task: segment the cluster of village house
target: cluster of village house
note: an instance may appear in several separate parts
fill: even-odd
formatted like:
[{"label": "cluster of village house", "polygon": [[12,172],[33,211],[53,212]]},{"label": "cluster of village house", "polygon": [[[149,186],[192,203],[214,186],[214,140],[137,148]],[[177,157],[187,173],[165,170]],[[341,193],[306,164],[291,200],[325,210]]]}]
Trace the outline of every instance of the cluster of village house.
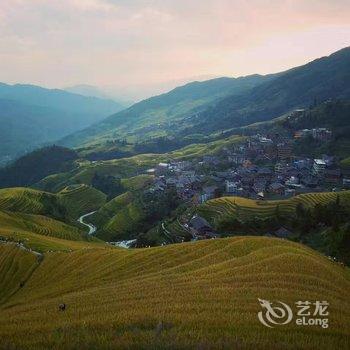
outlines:
[{"label": "cluster of village house", "polygon": [[[340,169],[335,158],[324,154],[320,159],[312,159],[305,157],[296,157],[293,153],[293,140],[276,135],[272,136],[255,135],[248,138],[244,143],[223,148],[220,154],[203,156],[199,159],[182,161],[173,161],[166,163],[161,163],[153,169],[147,170],[156,176],[150,192],[163,191],[168,188],[174,188],[181,199],[198,204],[213,198],[223,196],[240,196],[254,199],[277,198],[286,198],[297,194],[314,191],[339,190],[350,186],[350,173]],[[328,140],[332,134],[330,130],[318,128],[310,130],[306,129],[297,132],[294,137],[298,138],[310,136],[320,140]]]}]

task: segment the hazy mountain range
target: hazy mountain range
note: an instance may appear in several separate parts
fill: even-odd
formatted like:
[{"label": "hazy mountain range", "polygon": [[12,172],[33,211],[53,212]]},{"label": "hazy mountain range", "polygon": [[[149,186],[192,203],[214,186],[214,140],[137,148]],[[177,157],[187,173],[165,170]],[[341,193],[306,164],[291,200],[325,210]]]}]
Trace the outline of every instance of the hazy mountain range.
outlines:
[{"label": "hazy mountain range", "polygon": [[132,100],[128,100],[121,98],[119,98],[117,92],[114,92],[108,89],[105,89],[90,85],[86,84],[78,84],[80,85],[76,85],[64,88],[65,91],[89,97],[95,97],[101,99],[105,99],[112,100],[124,107],[128,107],[132,105],[133,104]]},{"label": "hazy mountain range", "polygon": [[181,135],[190,139],[195,135],[197,139],[228,129],[274,118],[295,108],[306,107],[315,102],[320,102],[332,98],[350,98],[350,48],[345,48],[329,56],[317,59],[307,64],[280,73],[263,76],[257,75],[235,78],[218,78],[200,82],[193,82],[176,88],[168,92],[139,102],[124,110],[120,103],[107,99],[108,95],[94,87],[83,85],[70,88],[70,92],[56,89],[52,90],[30,85],[14,85],[0,84],[0,120],[3,126],[0,131],[2,142],[0,152],[0,159],[4,160],[12,158],[44,144],[49,144],[63,138],[60,144],[70,147],[79,147],[89,145],[102,145],[111,140],[126,140],[132,143],[163,137],[177,138]]},{"label": "hazy mountain range", "polygon": [[308,106],[316,101],[321,101],[331,98],[345,98],[350,97],[350,48],[346,48],[329,56],[315,60],[305,65],[276,74],[264,76],[254,75],[238,78],[221,78],[200,82],[190,83],[164,94],[144,100],[123,111],[119,112],[88,128],[66,138],[62,144],[69,146],[79,146],[83,144],[102,143],[107,140],[125,138],[131,142],[166,136],[207,135],[213,132],[246,125],[259,121],[269,120],[295,108]]},{"label": "hazy mountain range", "polygon": [[46,143],[55,141],[75,131],[79,130],[103,119],[112,113],[121,110],[123,106],[114,101],[110,100],[84,96],[67,92],[59,89],[46,89],[41,87],[30,85],[10,85],[0,83],[0,120],[1,124],[0,135],[1,139],[0,156],[0,161],[12,158]]}]

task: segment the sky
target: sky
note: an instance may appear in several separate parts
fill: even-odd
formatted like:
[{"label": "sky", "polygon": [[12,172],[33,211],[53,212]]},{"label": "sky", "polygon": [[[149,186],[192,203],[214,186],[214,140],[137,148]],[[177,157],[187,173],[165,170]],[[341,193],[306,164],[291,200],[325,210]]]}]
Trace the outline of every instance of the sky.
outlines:
[{"label": "sky", "polygon": [[30,83],[48,87],[64,87],[79,84],[87,84],[97,86],[126,98],[139,99],[188,81],[220,76],[239,76],[257,73],[263,74],[281,71],[302,64],[350,45],[350,0],[47,0],[0,0],[0,81],[10,83]]}]

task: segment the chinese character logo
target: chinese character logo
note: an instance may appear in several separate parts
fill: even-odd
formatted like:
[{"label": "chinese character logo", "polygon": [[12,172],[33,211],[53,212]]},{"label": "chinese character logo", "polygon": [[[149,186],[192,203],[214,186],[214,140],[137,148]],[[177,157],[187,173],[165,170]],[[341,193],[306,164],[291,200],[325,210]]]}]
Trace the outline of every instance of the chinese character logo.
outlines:
[{"label": "chinese character logo", "polygon": [[284,325],[290,323],[293,317],[293,313],[290,307],[286,304],[280,301],[278,302],[279,306],[274,306],[272,302],[262,299],[258,299],[261,306],[264,310],[258,313],[258,317],[261,323],[267,327],[272,328],[276,325]]},{"label": "chinese character logo", "polygon": [[[319,326],[325,329],[329,327],[329,318],[328,320],[329,313],[328,308],[330,304],[326,301],[320,301],[318,300],[314,302],[308,301],[299,301],[295,302],[296,311],[295,314],[295,324],[298,326]],[[263,310],[258,313],[258,320],[265,326],[271,328],[277,325],[285,325],[291,322],[293,318],[293,313],[291,307],[280,301],[273,303],[267,300],[262,299],[258,299]]]}]

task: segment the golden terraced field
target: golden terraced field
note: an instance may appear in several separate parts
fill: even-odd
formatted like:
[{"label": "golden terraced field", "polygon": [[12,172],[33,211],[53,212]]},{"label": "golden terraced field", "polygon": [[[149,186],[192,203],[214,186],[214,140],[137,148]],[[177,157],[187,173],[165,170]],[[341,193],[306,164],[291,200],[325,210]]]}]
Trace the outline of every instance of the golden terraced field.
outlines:
[{"label": "golden terraced field", "polygon": [[[43,261],[37,266],[24,286],[0,306],[0,348],[11,349],[282,349],[348,349],[350,336],[350,302],[348,297],[350,290],[350,270],[330,261],[318,253],[302,245],[278,239],[259,237],[236,237],[232,238],[193,242],[146,249],[127,250],[97,246],[68,252],[57,252],[45,253]],[[261,310],[257,299],[280,300],[290,305],[299,300],[326,300],[330,303],[329,328],[325,329],[315,326],[299,326],[293,323],[269,329],[258,322],[257,313]],[[10,289],[33,267],[33,259],[25,252],[17,255],[4,244],[0,244],[0,261],[7,261],[6,268],[0,269],[0,281],[16,265],[20,269],[14,283],[9,284]],[[67,303],[67,310],[63,312],[58,311],[58,303]]]},{"label": "golden terraced field", "polygon": [[273,200],[261,201],[253,200],[241,197],[223,197],[211,200],[208,201],[198,208],[198,212],[205,217],[215,222],[217,220],[226,217],[238,217],[242,219],[250,219],[254,217],[267,218],[276,215],[277,206],[280,215],[290,216],[295,214],[296,207],[300,203],[306,208],[312,208],[318,204],[326,204],[337,199],[339,195],[340,202],[346,205],[350,205],[350,191],[345,191],[343,192],[337,192],[309,193],[300,195],[284,200]]}]

